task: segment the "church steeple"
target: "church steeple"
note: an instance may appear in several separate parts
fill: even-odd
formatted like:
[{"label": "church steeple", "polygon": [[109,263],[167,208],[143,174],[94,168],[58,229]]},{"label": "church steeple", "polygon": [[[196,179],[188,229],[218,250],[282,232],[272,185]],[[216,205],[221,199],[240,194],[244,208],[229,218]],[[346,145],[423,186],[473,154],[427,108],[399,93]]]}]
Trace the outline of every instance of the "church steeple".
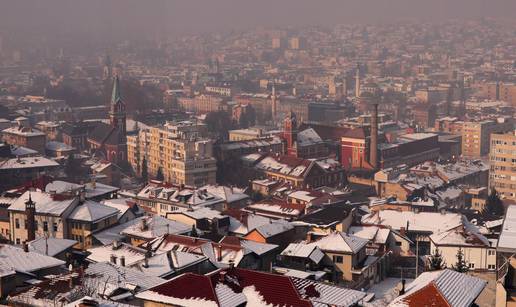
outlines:
[{"label": "church steeple", "polygon": [[110,104],[110,114],[109,112],[110,122],[111,126],[119,129],[121,134],[125,137],[126,131],[126,120],[125,105],[121,97],[119,81],[118,74],[114,79],[113,87],[112,92]]},{"label": "church steeple", "polygon": [[120,87],[119,82],[119,78],[117,74],[114,79],[113,89],[112,90],[111,103],[111,107],[116,106],[117,103],[122,101],[119,87]]}]

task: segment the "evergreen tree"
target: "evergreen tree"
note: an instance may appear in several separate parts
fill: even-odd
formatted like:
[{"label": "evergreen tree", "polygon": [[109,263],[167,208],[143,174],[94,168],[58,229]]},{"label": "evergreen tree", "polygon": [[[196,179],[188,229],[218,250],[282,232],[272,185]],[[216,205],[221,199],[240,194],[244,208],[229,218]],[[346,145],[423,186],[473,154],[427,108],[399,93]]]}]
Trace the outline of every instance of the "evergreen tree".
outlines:
[{"label": "evergreen tree", "polygon": [[456,264],[453,267],[454,270],[458,272],[463,273],[467,272],[469,269],[469,268],[465,260],[464,261],[464,256],[463,252],[461,248],[459,248],[459,249],[456,256],[457,260]]},{"label": "evergreen tree", "polygon": [[500,216],[500,217],[504,215],[504,208],[503,203],[499,196],[498,192],[493,188],[487,200],[486,205],[485,211],[491,215]]},{"label": "evergreen tree", "polygon": [[79,178],[84,175],[84,173],[81,165],[81,161],[75,158],[74,154],[70,154],[65,164],[65,168],[64,170],[67,177],[73,180]]},{"label": "evergreen tree", "polygon": [[441,270],[445,268],[446,266],[446,264],[443,259],[442,255],[437,247],[434,252],[430,257],[429,269],[430,271]]},{"label": "evergreen tree", "polygon": [[164,181],[164,177],[163,172],[161,167],[159,168],[158,169],[156,177],[156,180],[160,181]]},{"label": "evergreen tree", "polygon": [[142,162],[142,167],[141,176],[144,182],[147,182],[148,180],[148,170],[146,158],[144,157],[143,161]]}]

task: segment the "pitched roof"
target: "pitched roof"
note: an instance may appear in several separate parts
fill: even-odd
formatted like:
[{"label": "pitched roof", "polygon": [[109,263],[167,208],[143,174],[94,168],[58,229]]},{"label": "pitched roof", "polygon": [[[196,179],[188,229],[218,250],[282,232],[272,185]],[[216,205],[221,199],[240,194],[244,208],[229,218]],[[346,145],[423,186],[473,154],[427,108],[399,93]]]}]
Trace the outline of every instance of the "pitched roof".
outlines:
[{"label": "pitched roof", "polygon": [[29,251],[32,251],[40,254],[49,256],[53,257],[70,248],[78,242],[74,240],[65,239],[51,238],[52,237],[46,238],[41,237],[34,240],[28,243],[29,247]]},{"label": "pitched roof", "polygon": [[281,233],[288,231],[292,229],[293,229],[293,225],[290,223],[283,221],[280,220],[259,226],[254,230],[261,234],[264,238],[269,238]]},{"label": "pitched roof", "polygon": [[154,287],[148,290],[136,295],[139,299],[174,304],[185,303],[185,301],[196,302],[205,306],[217,306],[218,300],[212,285],[210,277],[191,273],[185,273],[164,283]]},{"label": "pitched roof", "polygon": [[27,191],[19,197],[9,208],[9,210],[20,211],[25,211],[25,204],[28,200],[30,196],[36,207],[36,213],[44,214],[48,214],[60,216],[62,214],[71,206],[77,203],[77,198],[71,197],[65,197],[57,194],[53,195],[44,192],[34,191]]},{"label": "pitched roof", "polygon": [[16,271],[25,272],[32,272],[48,268],[57,267],[65,264],[65,262],[61,260],[52,257],[39,254],[31,251],[27,252],[20,248],[13,246],[4,244],[0,244],[0,263],[5,267],[9,267]]},{"label": "pitched roof", "polygon": [[422,274],[406,287],[406,293],[395,299],[389,306],[421,306],[422,303],[427,303],[431,297],[436,303],[445,301],[447,305],[436,305],[439,306],[464,307],[470,306],[480,294],[486,286],[486,282],[482,279],[448,269],[440,271],[426,272]]},{"label": "pitched roof", "polygon": [[118,214],[120,212],[116,209],[93,201],[87,201],[75,208],[69,216],[68,219],[73,220],[91,222],[96,222],[110,217]]},{"label": "pitched roof", "polygon": [[314,242],[321,250],[325,251],[329,251],[349,253],[356,253],[366,246],[369,241],[366,239],[360,238],[352,235],[348,235],[343,232],[338,232],[336,233],[332,233]]},{"label": "pitched roof", "polygon": [[208,275],[202,275],[186,273],[137,295],[139,299],[185,306],[240,306],[245,304],[249,306],[293,306],[299,307],[335,305],[342,306],[352,306],[358,303],[366,294],[362,292],[323,284],[307,280],[268,273],[237,268],[231,268],[217,271]]},{"label": "pitched roof", "polygon": [[[463,220],[461,214],[453,213],[425,212],[420,212],[404,211],[400,212],[396,210],[379,210],[363,217],[361,222],[364,224],[377,225],[383,225],[388,226],[395,230],[399,230],[403,227],[408,227],[407,231],[415,231],[437,233],[454,228],[463,224]],[[439,223],[434,222],[439,220]]]},{"label": "pitched roof", "polygon": [[310,258],[315,263],[319,263],[322,259],[324,257],[324,253],[320,250],[316,244],[312,243],[307,244],[301,243],[292,243],[287,246],[287,248],[281,252],[281,255],[286,256],[296,257],[303,258]]},{"label": "pitched roof", "polygon": [[173,273],[207,260],[207,257],[200,255],[187,252],[173,250],[168,252],[155,255],[149,258],[146,265],[141,261],[134,265],[132,267],[144,273],[145,275],[163,277],[169,276]]},{"label": "pitched roof", "polygon": [[352,209],[353,208],[349,205],[341,203],[336,204],[326,205],[319,210],[315,211],[304,216],[299,219],[298,222],[302,222],[308,224],[321,226],[326,225],[330,225],[339,222],[348,217]]},{"label": "pitched roof", "polygon": [[333,286],[326,284],[316,282],[312,280],[293,277],[291,279],[294,285],[302,297],[311,301],[314,306],[354,306],[367,295],[366,293],[359,291],[341,287]]},{"label": "pitched roof", "polygon": [[130,284],[138,286],[140,291],[150,288],[165,281],[161,278],[152,276],[143,273],[136,269],[128,267],[123,267],[107,262],[91,263],[85,271],[85,276],[94,277],[106,282],[125,286],[126,284]]}]

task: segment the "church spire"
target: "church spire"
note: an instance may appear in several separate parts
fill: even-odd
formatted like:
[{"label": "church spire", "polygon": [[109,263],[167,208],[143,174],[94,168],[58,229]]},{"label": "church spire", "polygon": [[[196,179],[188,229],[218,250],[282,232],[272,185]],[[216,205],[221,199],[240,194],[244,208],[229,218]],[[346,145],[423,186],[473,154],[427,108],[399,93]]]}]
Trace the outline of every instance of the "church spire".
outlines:
[{"label": "church spire", "polygon": [[119,78],[117,74],[114,79],[113,89],[112,91],[111,104],[113,105],[117,103],[122,100],[121,97],[120,93]]}]

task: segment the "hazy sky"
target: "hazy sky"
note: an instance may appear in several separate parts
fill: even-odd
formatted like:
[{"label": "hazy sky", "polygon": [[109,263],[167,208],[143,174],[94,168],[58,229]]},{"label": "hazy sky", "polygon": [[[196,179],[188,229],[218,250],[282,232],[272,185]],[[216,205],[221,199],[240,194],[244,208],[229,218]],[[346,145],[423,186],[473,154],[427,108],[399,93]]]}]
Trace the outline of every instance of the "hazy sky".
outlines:
[{"label": "hazy sky", "polygon": [[22,35],[26,33],[95,33],[104,34],[127,33],[148,34],[155,33],[157,29],[166,29],[179,33],[228,29],[239,29],[265,25],[303,25],[390,21],[402,18],[420,18],[426,20],[439,20],[451,18],[466,18],[483,16],[515,18],[516,0],[0,0],[0,32],[8,32]]}]

